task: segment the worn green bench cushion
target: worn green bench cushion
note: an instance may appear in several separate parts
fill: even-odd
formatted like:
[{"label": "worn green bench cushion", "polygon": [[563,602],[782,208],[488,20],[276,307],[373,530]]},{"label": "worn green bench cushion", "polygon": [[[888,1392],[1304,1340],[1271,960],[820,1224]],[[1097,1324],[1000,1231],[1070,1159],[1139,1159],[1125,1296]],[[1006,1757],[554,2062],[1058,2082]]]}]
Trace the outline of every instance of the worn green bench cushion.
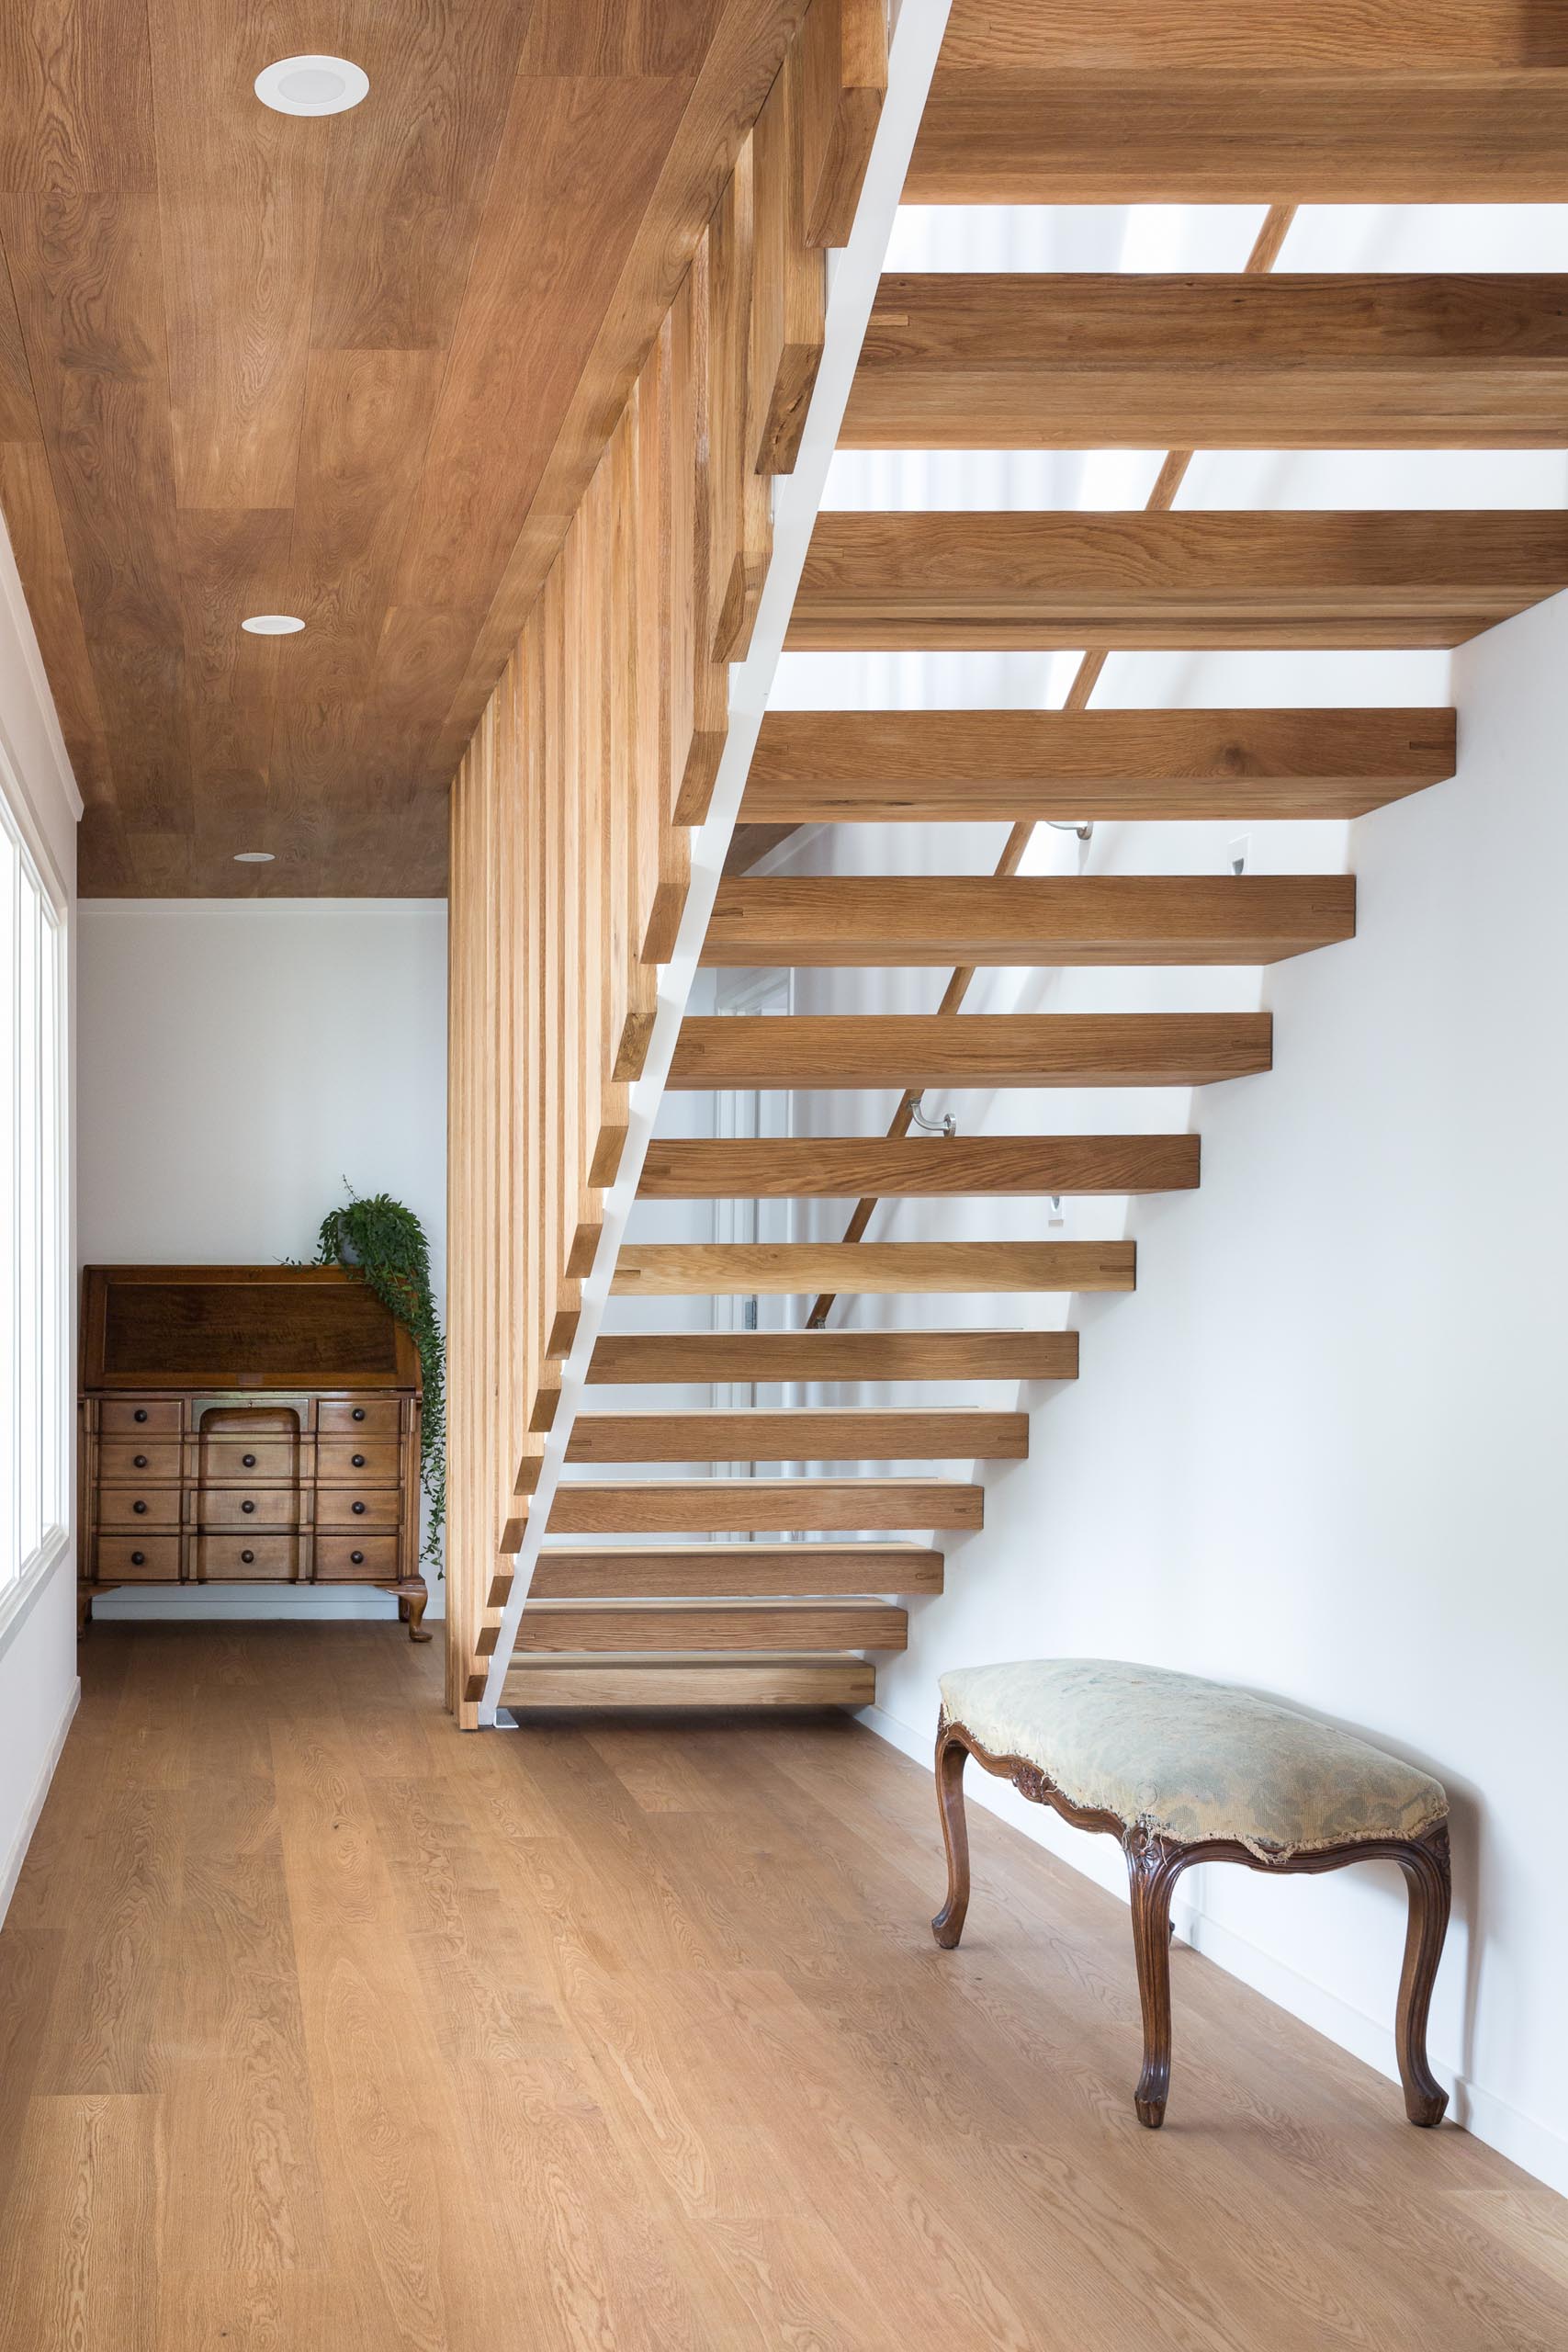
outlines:
[{"label": "worn green bench cushion", "polygon": [[1019,1756],[1037,1767],[1076,1807],[1107,1812],[1181,1843],[1228,1838],[1268,1859],[1364,1840],[1416,1838],[1448,1815],[1448,1798],[1438,1781],[1363,1740],[1236,1688],[1153,1667],[1100,1659],[1057,1659],[993,1665],[954,1670],[940,1678],[944,1713],[992,1756]]}]

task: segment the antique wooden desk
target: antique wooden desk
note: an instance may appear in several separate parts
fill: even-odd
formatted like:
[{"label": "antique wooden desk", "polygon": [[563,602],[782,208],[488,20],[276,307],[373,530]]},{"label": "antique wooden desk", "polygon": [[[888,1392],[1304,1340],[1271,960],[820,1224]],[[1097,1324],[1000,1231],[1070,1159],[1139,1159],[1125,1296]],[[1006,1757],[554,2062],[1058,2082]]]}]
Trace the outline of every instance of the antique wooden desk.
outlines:
[{"label": "antique wooden desk", "polygon": [[428,1589],[420,1572],[421,1383],[413,1340],[365,1284],[338,1268],[148,1265],[86,1268],[83,1292],[79,1622],[88,1622],[93,1595],[122,1586],[250,1582],[375,1587],[396,1593],[412,1640],[421,1641]]}]

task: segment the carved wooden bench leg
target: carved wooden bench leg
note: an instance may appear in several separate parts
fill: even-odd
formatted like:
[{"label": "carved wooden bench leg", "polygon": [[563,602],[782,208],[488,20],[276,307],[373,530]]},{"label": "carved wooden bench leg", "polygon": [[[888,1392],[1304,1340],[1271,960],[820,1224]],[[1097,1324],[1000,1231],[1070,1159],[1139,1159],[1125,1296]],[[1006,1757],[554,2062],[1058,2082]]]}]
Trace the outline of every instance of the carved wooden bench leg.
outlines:
[{"label": "carved wooden bench leg", "polygon": [[1430,2072],[1427,2052],[1427,2028],[1432,1991],[1445,1939],[1452,1894],[1449,1830],[1445,1822],[1400,1851],[1397,1857],[1407,1883],[1409,1905],[1408,1925],[1396,2014],[1396,2051],[1409,2121],[1423,2129],[1438,2125],[1447,2109],[1448,2097]]},{"label": "carved wooden bench leg", "polygon": [[1128,1830],[1122,1841],[1129,1870],[1134,1952],[1144,2029],[1144,2063],[1134,2098],[1139,2120],[1149,2129],[1158,2129],[1163,2120],[1168,2094],[1172,2034],[1170,1990],[1171,1898],[1175,1883],[1188,1859],[1183,1849],[1170,1847],[1135,1826]]},{"label": "carved wooden bench leg", "polygon": [[970,1893],[970,1870],[963,1777],[968,1748],[943,1721],[939,1726],[935,1767],[940,1817],[948,1863],[948,1892],[944,1905],[931,1922],[933,1935],[941,1947],[951,1950],[958,1944],[964,1922]]}]

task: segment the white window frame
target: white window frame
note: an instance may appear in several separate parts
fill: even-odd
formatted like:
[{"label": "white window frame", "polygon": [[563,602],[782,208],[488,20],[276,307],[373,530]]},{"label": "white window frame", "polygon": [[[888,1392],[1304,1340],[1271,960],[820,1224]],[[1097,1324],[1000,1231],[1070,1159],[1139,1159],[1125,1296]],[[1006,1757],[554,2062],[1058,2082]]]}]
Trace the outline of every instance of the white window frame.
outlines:
[{"label": "white window frame", "polygon": [[[36,833],[8,760],[0,747],[0,889],[9,890],[0,941],[10,960],[0,978],[0,1098],[6,1104],[0,1170],[0,1646],[71,1544],[74,1465],[72,1305],[69,900]],[[23,1550],[24,1507],[37,1536]],[[20,1096],[23,1069],[33,1082],[30,1101]],[[27,950],[37,949],[31,972],[23,967]]]}]

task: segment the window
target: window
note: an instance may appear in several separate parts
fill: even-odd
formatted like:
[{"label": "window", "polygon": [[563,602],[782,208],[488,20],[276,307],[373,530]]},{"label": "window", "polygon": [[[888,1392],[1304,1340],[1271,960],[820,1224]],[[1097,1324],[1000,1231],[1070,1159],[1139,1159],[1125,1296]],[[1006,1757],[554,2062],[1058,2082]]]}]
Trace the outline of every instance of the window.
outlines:
[{"label": "window", "polygon": [[70,1449],[65,1119],[62,916],[0,795],[0,1601],[30,1569],[57,1552],[65,1539]]}]

